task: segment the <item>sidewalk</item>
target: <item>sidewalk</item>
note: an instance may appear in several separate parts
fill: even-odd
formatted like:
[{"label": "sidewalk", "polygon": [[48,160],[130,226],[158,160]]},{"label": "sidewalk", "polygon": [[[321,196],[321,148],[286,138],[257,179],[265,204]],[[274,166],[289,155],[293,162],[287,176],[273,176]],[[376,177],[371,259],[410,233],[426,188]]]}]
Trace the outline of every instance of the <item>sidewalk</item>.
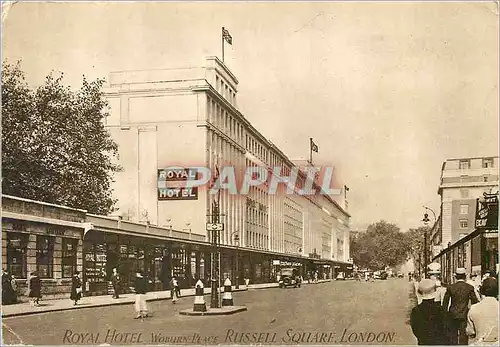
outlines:
[{"label": "sidewalk", "polygon": [[[121,294],[119,299],[113,299],[111,295],[83,297],[75,307],[69,298],[63,299],[41,301],[41,306],[35,307],[31,306],[28,302],[17,304],[2,306],[2,318],[51,312],[107,306],[116,305],[127,305],[135,303],[135,296],[133,293]],[[243,284],[237,290],[233,285],[233,292],[243,291],[257,289],[277,288],[279,283],[266,283],[264,284],[250,284],[247,289]],[[146,293],[147,301],[167,300],[171,299],[170,290],[162,291],[152,292]],[[195,296],[195,288],[181,289],[181,296],[186,297]],[[205,288],[204,293],[211,294],[211,288]],[[320,280],[319,283],[329,282],[331,280]],[[306,281],[302,284],[308,284]],[[221,290],[223,293],[223,286]]]}]

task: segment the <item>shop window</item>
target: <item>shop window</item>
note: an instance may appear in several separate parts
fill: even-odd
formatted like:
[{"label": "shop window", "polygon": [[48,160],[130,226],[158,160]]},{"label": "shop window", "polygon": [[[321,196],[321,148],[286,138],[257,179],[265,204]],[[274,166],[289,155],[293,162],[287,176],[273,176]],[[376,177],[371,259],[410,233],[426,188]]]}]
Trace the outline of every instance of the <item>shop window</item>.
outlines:
[{"label": "shop window", "polygon": [[64,238],[62,240],[62,277],[65,278],[72,277],[76,270],[77,262],[77,253],[78,239]]},{"label": "shop window", "polygon": [[462,220],[460,220],[460,228],[464,229],[468,227],[468,220],[464,219]]},{"label": "shop window", "polygon": [[18,278],[27,278],[27,244],[29,239],[29,235],[20,233],[8,232],[7,235],[7,268],[9,272],[13,275]]},{"label": "shop window", "polygon": [[41,278],[53,278],[53,259],[54,241],[54,237],[37,235],[36,246],[36,263],[38,276]]},{"label": "shop window", "polygon": [[469,211],[469,205],[465,204],[461,205],[460,206],[460,214],[464,215],[468,215]]},{"label": "shop window", "polygon": [[105,282],[107,277],[106,267],[107,261],[107,246],[104,244],[95,244],[87,241],[84,245],[84,261],[85,259],[84,268],[86,281],[91,283],[96,282]]}]

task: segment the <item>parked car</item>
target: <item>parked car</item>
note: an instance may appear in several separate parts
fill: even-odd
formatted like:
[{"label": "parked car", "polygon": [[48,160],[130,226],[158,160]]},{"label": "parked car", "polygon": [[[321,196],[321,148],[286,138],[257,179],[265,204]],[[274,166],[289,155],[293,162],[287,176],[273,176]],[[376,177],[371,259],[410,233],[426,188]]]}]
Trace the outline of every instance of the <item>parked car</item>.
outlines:
[{"label": "parked car", "polygon": [[380,279],[381,272],[379,271],[375,271],[373,274],[373,278],[376,279]]},{"label": "parked car", "polygon": [[380,279],[382,280],[386,280],[388,277],[388,273],[384,271],[385,272],[381,272],[379,276]]},{"label": "parked car", "polygon": [[281,269],[281,276],[279,282],[279,287],[281,288],[285,288],[291,286],[297,288],[301,286],[301,278],[296,268],[285,268]]},{"label": "parked car", "polygon": [[398,278],[404,278],[404,275],[400,272],[398,272],[397,275]]}]

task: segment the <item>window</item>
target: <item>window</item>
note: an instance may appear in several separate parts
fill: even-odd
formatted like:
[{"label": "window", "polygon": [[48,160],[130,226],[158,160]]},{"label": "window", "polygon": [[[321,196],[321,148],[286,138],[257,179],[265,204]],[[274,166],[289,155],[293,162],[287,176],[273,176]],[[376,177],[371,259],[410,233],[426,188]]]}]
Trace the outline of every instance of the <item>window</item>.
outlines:
[{"label": "window", "polygon": [[460,220],[460,228],[463,229],[467,228],[468,226],[468,220],[464,219]]},{"label": "window", "polygon": [[7,270],[13,275],[18,278],[26,278],[27,272],[27,246],[29,235],[20,233],[8,232],[7,235]]},{"label": "window", "polygon": [[468,198],[469,196],[469,190],[464,188],[465,189],[460,189],[461,198]]},{"label": "window", "polygon": [[482,167],[485,168],[492,168],[493,166],[493,159],[491,158],[486,158],[484,159],[483,159],[482,163]]},{"label": "window", "polygon": [[53,257],[54,241],[54,237],[37,235],[36,244],[36,263],[38,276],[41,278],[52,278],[53,272]]},{"label": "window", "polygon": [[483,176],[483,182],[488,182],[488,176]]},{"label": "window", "polygon": [[65,278],[72,277],[76,270],[77,262],[77,251],[78,241],[77,239],[63,238],[62,241],[62,277]]},{"label": "window", "polygon": [[469,212],[469,205],[465,204],[461,204],[463,205],[460,205],[460,214],[465,215],[467,215]]},{"label": "window", "polygon": [[463,170],[464,169],[470,169],[470,160],[460,160],[459,165],[459,169]]}]

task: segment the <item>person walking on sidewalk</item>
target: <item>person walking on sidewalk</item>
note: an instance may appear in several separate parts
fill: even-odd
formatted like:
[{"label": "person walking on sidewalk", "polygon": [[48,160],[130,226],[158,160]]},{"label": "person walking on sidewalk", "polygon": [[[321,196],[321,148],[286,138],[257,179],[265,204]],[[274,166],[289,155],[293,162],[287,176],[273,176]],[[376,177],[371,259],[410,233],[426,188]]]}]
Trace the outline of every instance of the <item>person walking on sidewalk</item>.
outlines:
[{"label": "person walking on sidewalk", "polygon": [[135,319],[144,318],[148,317],[148,310],[146,301],[147,285],[147,281],[143,274],[142,270],[137,270],[136,272],[135,287],[135,291],[136,295],[135,300],[135,307],[136,315]]},{"label": "person walking on sidewalk", "polygon": [[180,291],[177,279],[175,278],[177,277],[172,277],[171,281],[170,282],[171,294],[172,302],[175,304],[178,298],[180,298]]},{"label": "person walking on sidewalk", "polygon": [[12,286],[12,278],[10,274],[5,270],[3,270],[2,275],[2,305],[7,305],[15,303],[13,299],[14,295],[14,290]]},{"label": "person walking on sidewalk", "polygon": [[468,313],[467,322],[467,334],[474,338],[472,345],[494,345],[498,346],[498,331],[499,309],[499,303],[497,299],[498,293],[498,281],[492,277],[485,279],[481,287],[481,293],[483,296],[483,300],[476,304],[472,305]]},{"label": "person walking on sidewalk", "polygon": [[77,305],[78,301],[81,299],[82,293],[82,284],[81,280],[79,276],[79,272],[77,271],[76,271],[72,278],[72,283],[71,290],[70,299],[74,301],[74,305]]},{"label": "person walking on sidewalk", "polygon": [[445,313],[441,307],[441,306],[435,303],[436,289],[435,281],[430,279],[423,279],[418,286],[418,292],[422,297],[422,302],[412,309],[410,316],[410,323],[413,333],[417,339],[419,345],[448,345],[450,341],[448,332],[450,331],[447,326]]},{"label": "person walking on sidewalk", "polygon": [[113,268],[113,273],[111,278],[111,282],[113,287],[113,297],[114,299],[118,299],[119,298],[121,282],[120,276],[118,273],[116,268]]},{"label": "person walking on sidewalk", "polygon": [[455,274],[456,282],[448,287],[443,300],[443,307],[445,311],[449,308],[449,317],[451,320],[451,334],[451,345],[468,345],[468,337],[466,333],[467,321],[467,316],[469,308],[469,304],[475,304],[479,301],[477,297],[473,286],[466,283],[466,268],[457,268]]},{"label": "person walking on sidewalk", "polygon": [[35,306],[39,306],[39,301],[41,297],[41,281],[36,272],[32,272],[29,281],[29,297],[32,298],[32,305]]}]

